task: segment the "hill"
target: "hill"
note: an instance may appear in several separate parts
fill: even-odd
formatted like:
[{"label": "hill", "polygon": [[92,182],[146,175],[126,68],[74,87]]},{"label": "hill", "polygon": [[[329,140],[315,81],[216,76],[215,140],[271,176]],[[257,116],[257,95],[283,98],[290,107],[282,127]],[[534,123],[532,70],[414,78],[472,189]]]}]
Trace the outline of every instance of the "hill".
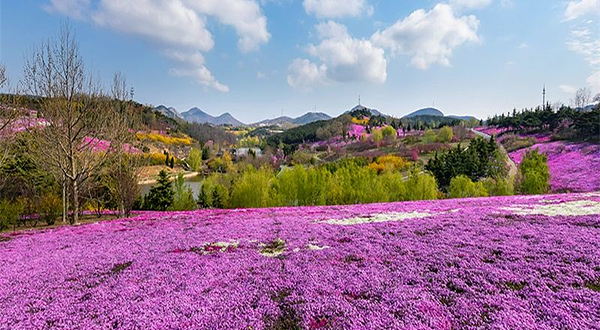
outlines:
[{"label": "hill", "polygon": [[174,119],[182,119],[181,115],[179,113],[175,108],[171,107],[167,107],[163,105],[160,105],[153,109],[158,112],[159,112],[165,116]]},{"label": "hill", "polygon": [[429,107],[430,108],[425,108],[417,110],[409,114],[402,117],[403,118],[409,118],[421,116],[437,116],[444,117],[444,113],[439,110],[435,108]]},{"label": "hill", "polygon": [[370,113],[369,117],[370,116],[385,116],[385,115],[376,109],[369,108],[360,104],[358,105],[357,105],[353,108],[343,113],[346,114],[356,112],[365,112],[366,114]]},{"label": "hill", "polygon": [[297,118],[293,118],[285,116],[277,117],[278,118],[264,120],[250,125],[253,126],[272,126],[274,125],[284,127],[290,127],[308,124],[316,121],[323,120],[327,120],[332,118],[328,115],[321,112],[309,112]]},{"label": "hill", "polygon": [[21,231],[0,236],[0,253],[7,262],[0,263],[0,283],[7,283],[0,292],[3,325],[8,329],[72,328],[75,323],[90,328],[200,328],[220,330],[239,329],[364,329],[366,324],[392,329],[449,329],[455,327],[509,329],[554,328],[558,325],[572,324],[574,329],[591,329],[600,324],[599,303],[600,236],[597,229],[600,212],[600,194],[565,194],[561,195],[519,196],[344,206],[176,212],[146,212],[131,220],[120,220],[44,230]]},{"label": "hill", "polygon": [[195,107],[185,112],[181,113],[181,117],[185,120],[189,122],[198,123],[206,123],[216,125],[244,126],[245,124],[235,118],[229,113],[225,113],[217,117],[210,115],[198,108]]}]

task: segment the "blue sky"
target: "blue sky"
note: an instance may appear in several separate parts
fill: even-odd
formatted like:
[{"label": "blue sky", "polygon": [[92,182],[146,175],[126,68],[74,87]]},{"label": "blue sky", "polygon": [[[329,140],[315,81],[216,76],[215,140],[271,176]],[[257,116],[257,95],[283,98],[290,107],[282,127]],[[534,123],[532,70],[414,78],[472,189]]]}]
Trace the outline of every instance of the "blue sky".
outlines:
[{"label": "blue sky", "polygon": [[107,83],[115,72],[120,70],[135,89],[135,99],[142,103],[173,106],[182,112],[196,105],[213,115],[228,112],[246,123],[281,115],[297,116],[314,109],[336,115],[355,105],[360,93],[363,104],[398,117],[419,108],[433,105],[448,114],[469,114],[481,117],[510,109],[535,106],[541,103],[541,89],[545,83],[549,101],[568,103],[575,89],[585,87],[600,93],[600,0],[552,1],[520,0],[457,0],[435,1],[331,0],[28,0],[0,2],[1,19],[0,62],[6,64],[13,86],[21,77],[24,56],[38,43],[57,34],[62,23],[69,21],[76,33],[88,68]]}]

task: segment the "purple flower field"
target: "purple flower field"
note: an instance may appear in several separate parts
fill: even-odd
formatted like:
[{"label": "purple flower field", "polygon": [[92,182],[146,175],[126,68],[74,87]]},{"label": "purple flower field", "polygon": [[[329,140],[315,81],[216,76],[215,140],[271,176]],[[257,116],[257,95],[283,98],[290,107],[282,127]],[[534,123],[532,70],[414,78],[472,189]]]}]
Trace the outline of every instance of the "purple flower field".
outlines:
[{"label": "purple flower field", "polygon": [[527,148],[521,149],[510,153],[509,155],[517,164],[521,161],[527,151],[537,149],[548,156],[548,165],[551,176],[550,184],[553,192],[587,192],[600,190],[600,175],[598,175],[598,169],[600,169],[600,146],[592,144],[577,144],[560,141],[545,143],[539,143]]},{"label": "purple flower field", "polygon": [[600,329],[600,193],[448,200],[351,206],[200,211],[172,213],[144,213],[136,218],[42,231],[17,232],[0,236],[0,329],[414,329]]}]

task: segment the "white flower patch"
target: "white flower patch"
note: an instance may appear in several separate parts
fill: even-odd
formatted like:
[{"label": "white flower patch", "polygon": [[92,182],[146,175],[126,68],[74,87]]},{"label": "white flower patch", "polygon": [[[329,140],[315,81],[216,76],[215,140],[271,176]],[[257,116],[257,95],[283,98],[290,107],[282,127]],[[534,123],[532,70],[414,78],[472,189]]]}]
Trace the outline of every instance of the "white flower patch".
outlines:
[{"label": "white flower patch", "polygon": [[580,200],[553,204],[537,205],[518,205],[511,207],[500,208],[503,210],[509,211],[521,215],[536,215],[534,214],[550,216],[576,216],[595,215],[600,214],[600,201]]},{"label": "white flower patch", "polygon": [[309,251],[310,250],[316,251],[323,250],[330,248],[329,246],[320,246],[312,244],[309,243],[307,247]]},{"label": "white flower patch", "polygon": [[419,212],[416,211],[412,212],[393,212],[373,214],[367,217],[358,217],[342,219],[331,219],[324,222],[329,224],[340,225],[352,225],[370,223],[376,223],[398,221],[402,221],[407,219],[422,218],[433,216],[434,215],[429,213],[423,212]]}]

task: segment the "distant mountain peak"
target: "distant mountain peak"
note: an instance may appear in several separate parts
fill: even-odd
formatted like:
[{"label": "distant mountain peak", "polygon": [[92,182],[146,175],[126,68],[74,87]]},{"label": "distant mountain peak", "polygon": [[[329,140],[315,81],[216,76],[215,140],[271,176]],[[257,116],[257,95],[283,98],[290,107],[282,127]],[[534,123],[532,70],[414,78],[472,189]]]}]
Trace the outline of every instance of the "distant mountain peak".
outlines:
[{"label": "distant mountain peak", "polygon": [[426,107],[428,108],[423,108],[415,111],[404,116],[403,118],[409,118],[419,116],[439,116],[443,117],[444,113],[438,109],[433,107]]},{"label": "distant mountain peak", "polygon": [[355,111],[365,110],[369,111],[372,115],[379,116],[384,116],[381,112],[376,109],[369,108],[361,104],[359,104],[352,108],[352,109],[345,112],[346,113],[352,112]]},{"label": "distant mountain peak", "polygon": [[222,114],[216,117],[209,114],[197,107],[194,107],[183,113],[182,112],[181,117],[187,121],[191,122],[200,123],[206,123],[214,125],[221,125],[242,126],[245,124],[235,118],[228,112]]}]

